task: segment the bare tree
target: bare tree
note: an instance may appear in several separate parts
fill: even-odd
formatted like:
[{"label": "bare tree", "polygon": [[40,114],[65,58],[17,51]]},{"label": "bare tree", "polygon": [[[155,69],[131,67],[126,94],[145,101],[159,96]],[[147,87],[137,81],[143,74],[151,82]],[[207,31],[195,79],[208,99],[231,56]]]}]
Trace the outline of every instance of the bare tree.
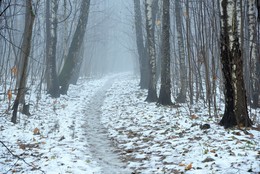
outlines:
[{"label": "bare tree", "polygon": [[145,0],[145,7],[146,23],[147,41],[148,52],[149,56],[149,66],[150,64],[149,71],[149,83],[148,94],[146,100],[148,102],[156,102],[158,98],[157,96],[156,81],[156,57],[155,48],[154,33],[152,15],[152,10],[153,0]]},{"label": "bare tree", "polygon": [[136,42],[139,59],[140,78],[140,88],[143,89],[148,89],[149,81],[149,61],[147,56],[147,52],[145,48],[144,41],[143,31],[142,26],[143,26],[142,21],[142,17],[140,4],[140,0],[134,0],[135,19],[135,26],[136,38]]},{"label": "bare tree", "polygon": [[56,54],[57,34],[57,18],[58,2],[55,0],[47,0],[46,3],[46,60],[47,68],[46,66],[47,84],[47,91],[51,96],[55,98],[60,96],[59,87],[59,83],[57,75],[56,66]]},{"label": "bare tree", "polygon": [[60,93],[62,94],[66,94],[70,84],[73,76],[74,76],[74,73],[77,73],[77,68],[81,67],[77,64],[80,64],[81,60],[79,60],[79,53],[82,46],[83,41],[85,33],[86,33],[86,29],[88,18],[90,4],[90,0],[82,0],[81,5],[80,14],[76,30],[69,48],[68,54],[65,60],[65,62],[61,72],[59,75],[59,80],[61,88],[60,89]]},{"label": "bare tree", "polygon": [[170,57],[170,12],[170,1],[168,0],[164,0],[163,3],[162,31],[162,42],[161,51],[162,55],[161,66],[161,86],[159,96],[158,103],[164,105],[170,105],[172,104],[171,97],[171,84]]},{"label": "bare tree", "polygon": [[178,47],[179,55],[178,53],[180,64],[180,75],[181,89],[176,100],[176,101],[180,103],[184,103],[186,102],[187,84],[187,70],[185,60],[184,36],[183,35],[182,23],[181,9],[180,0],[175,0],[175,7],[176,19],[177,37],[178,43]]},{"label": "bare tree", "polygon": [[35,15],[33,11],[32,4],[32,0],[26,0],[26,8],[25,21],[24,36],[22,44],[21,53],[20,55],[22,60],[22,69],[21,79],[19,85],[18,92],[16,98],[14,102],[13,108],[13,112],[11,120],[14,123],[18,122],[17,121],[17,114],[19,103],[23,103],[25,107],[25,102],[23,101],[24,97],[26,90],[27,75],[29,58],[30,53],[31,45],[32,34]]},{"label": "bare tree", "polygon": [[239,37],[239,27],[240,25],[237,11],[240,5],[237,0],[221,0],[221,34],[221,60],[223,68],[222,68],[224,79],[225,91],[224,89],[225,99],[225,108],[224,115],[220,123],[222,125],[226,128],[232,127],[236,125],[241,126],[251,126],[252,122],[248,116],[247,105],[246,94],[243,76],[243,64],[241,54],[240,42]]}]

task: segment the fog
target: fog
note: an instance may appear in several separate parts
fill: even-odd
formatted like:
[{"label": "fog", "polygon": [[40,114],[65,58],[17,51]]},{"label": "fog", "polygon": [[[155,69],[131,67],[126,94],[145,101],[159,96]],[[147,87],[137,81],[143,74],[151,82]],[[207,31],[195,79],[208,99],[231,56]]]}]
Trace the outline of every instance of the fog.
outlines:
[{"label": "fog", "polygon": [[137,60],[133,51],[135,44],[135,37],[133,27],[133,19],[132,12],[128,8],[132,3],[127,1],[121,0],[100,0],[93,3],[91,7],[88,24],[86,38],[85,36],[84,57],[84,65],[82,68],[82,74],[95,74],[102,75],[108,73],[113,73],[125,71],[133,71],[135,68],[136,60]]}]

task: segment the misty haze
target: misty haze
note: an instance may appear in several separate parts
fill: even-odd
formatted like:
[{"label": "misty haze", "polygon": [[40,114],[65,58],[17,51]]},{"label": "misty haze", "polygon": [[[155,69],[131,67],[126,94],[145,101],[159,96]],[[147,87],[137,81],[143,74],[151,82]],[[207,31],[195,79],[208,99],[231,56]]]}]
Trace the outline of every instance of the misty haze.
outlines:
[{"label": "misty haze", "polygon": [[0,173],[7,174],[15,173],[38,174],[204,174],[241,173],[245,174],[260,173],[260,4],[260,0],[199,0],[195,1],[185,0],[0,0]]}]

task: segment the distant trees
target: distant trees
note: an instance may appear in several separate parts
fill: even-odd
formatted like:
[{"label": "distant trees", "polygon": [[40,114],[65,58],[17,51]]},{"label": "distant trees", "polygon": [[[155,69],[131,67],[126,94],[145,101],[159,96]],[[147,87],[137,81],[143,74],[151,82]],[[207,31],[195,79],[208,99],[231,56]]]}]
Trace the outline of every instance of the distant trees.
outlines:
[{"label": "distant trees", "polygon": [[[129,15],[127,20],[121,16],[114,15],[113,8],[115,1],[96,0],[90,7],[90,0],[67,0],[57,1],[53,0],[39,1],[32,4],[36,20],[29,21],[34,15],[26,18],[27,24],[23,23],[25,9],[30,6],[24,6],[23,2],[19,1],[1,0],[0,5],[0,43],[0,90],[4,100],[12,94],[17,94],[13,109],[18,107],[19,103],[24,104],[24,92],[31,93],[29,89],[31,85],[37,86],[37,97],[39,98],[43,89],[52,97],[57,97],[61,94],[66,94],[71,83],[75,85],[80,74],[85,76],[102,75],[108,71],[104,64],[114,67],[118,64],[115,60],[125,61],[120,57],[114,58],[120,53],[119,46],[127,47],[132,44],[138,49],[129,49],[132,55],[138,55],[141,89],[148,89],[147,102],[157,102],[161,104],[182,103],[189,102],[188,106],[192,109],[194,103],[203,103],[209,114],[214,110],[214,116],[219,116],[222,108],[218,106],[224,95],[226,104],[224,115],[220,123],[226,127],[238,125],[250,126],[252,122],[249,118],[247,111],[247,104],[252,108],[259,108],[260,79],[259,32],[259,0],[241,1],[243,0],[196,1],[182,0],[170,1],[147,0],[143,1],[137,0],[131,0],[133,16]],[[128,31],[118,32],[121,28],[121,22]],[[120,27],[115,31],[111,28],[120,23]],[[128,40],[121,36],[126,35],[132,38]],[[132,18],[134,26],[128,25]],[[15,114],[13,114],[12,122],[15,122]],[[37,14],[46,14],[45,18]],[[227,16],[224,15],[225,10],[228,11]],[[83,64],[85,69],[80,69]],[[121,9],[123,5],[116,7]],[[87,37],[87,42],[83,39]],[[27,0],[26,3],[32,2]]]}]

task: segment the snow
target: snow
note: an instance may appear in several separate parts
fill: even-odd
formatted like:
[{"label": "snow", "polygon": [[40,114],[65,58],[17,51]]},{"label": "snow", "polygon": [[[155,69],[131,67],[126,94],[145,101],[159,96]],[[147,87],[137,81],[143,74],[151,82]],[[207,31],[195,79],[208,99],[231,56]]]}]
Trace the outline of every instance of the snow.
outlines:
[{"label": "snow", "polygon": [[[104,173],[125,173],[160,174],[185,173],[189,174],[202,173],[255,173],[260,172],[260,132],[252,129],[243,130],[235,129],[225,129],[217,124],[221,117],[208,117],[207,110],[201,102],[191,107],[186,104],[176,107],[167,107],[145,102],[147,90],[139,90],[138,78],[130,74],[118,74],[96,79],[81,79],[77,85],[71,86],[68,95],[55,99],[43,94],[38,102],[32,93],[30,97],[31,104],[30,109],[32,115],[28,117],[20,113],[18,115],[18,124],[14,125],[10,122],[11,111],[6,112],[8,101],[2,101],[0,107],[0,128],[1,140],[6,146],[0,143],[0,173],[48,173],[52,174],[75,173],[99,174]],[[210,125],[210,129],[201,129],[200,126],[206,123]],[[11,154],[8,149],[15,155],[19,155],[20,159]],[[221,113],[225,109],[221,106]],[[254,111],[259,115],[259,110]]]}]

